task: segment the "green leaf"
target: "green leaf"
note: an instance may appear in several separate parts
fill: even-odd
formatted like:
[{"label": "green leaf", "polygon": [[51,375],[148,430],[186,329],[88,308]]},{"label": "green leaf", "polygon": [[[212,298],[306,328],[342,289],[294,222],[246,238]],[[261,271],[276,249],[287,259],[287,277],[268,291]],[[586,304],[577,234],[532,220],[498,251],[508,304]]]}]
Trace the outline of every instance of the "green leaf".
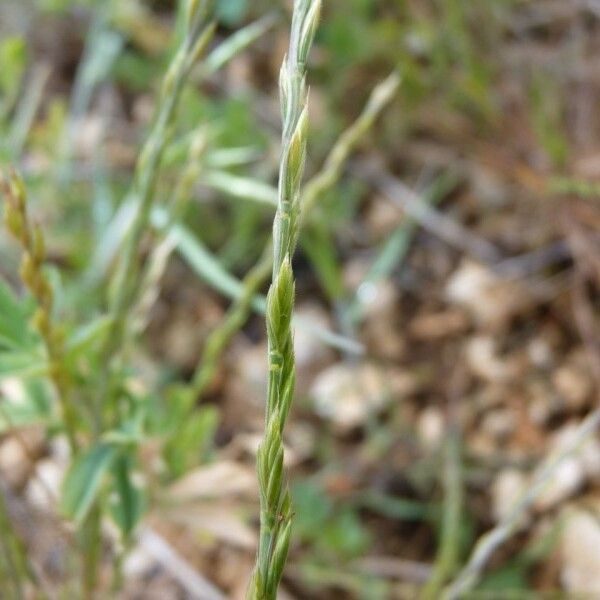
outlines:
[{"label": "green leaf", "polygon": [[215,190],[233,197],[258,203],[274,208],[277,206],[278,198],[277,189],[256,179],[235,175],[225,171],[212,170],[205,172],[201,182]]},{"label": "green leaf", "polygon": [[[209,73],[214,73],[249,45],[259,38],[275,23],[275,19],[270,14],[261,19],[250,24],[234,33],[221,43],[205,58],[203,68]],[[231,0],[227,0],[227,4],[230,10],[235,3]],[[243,0],[244,4],[247,4],[247,0]]]},{"label": "green leaf", "polygon": [[50,401],[43,381],[34,379],[26,382],[17,382],[17,386],[5,391],[4,395],[0,400],[0,433],[16,427],[42,423],[49,424],[51,417]]},{"label": "green leaf", "polygon": [[93,446],[86,452],[75,460],[67,474],[62,488],[61,507],[64,514],[79,524],[84,520],[99,492],[104,476],[111,466],[118,452],[115,446],[104,443],[100,443]]},{"label": "green leaf", "polygon": [[439,506],[433,504],[429,505],[410,499],[386,494],[373,491],[368,491],[358,497],[358,504],[391,519],[407,521],[417,521],[430,519],[439,515]]},{"label": "green leaf", "polygon": [[164,455],[172,475],[177,477],[202,461],[206,456],[213,445],[214,437],[219,421],[219,411],[214,407],[205,405],[191,414],[186,413],[182,415],[184,420],[176,424],[165,446]]},{"label": "green leaf", "polygon": [[29,352],[4,352],[0,354],[0,380],[9,377],[34,377],[46,375],[48,371],[48,363],[44,358]]},{"label": "green leaf", "polygon": [[248,9],[248,0],[220,0],[217,4],[215,11],[218,19],[227,26],[237,26],[244,19]]},{"label": "green leaf", "polygon": [[19,84],[26,65],[27,55],[27,47],[24,38],[20,36],[8,36],[0,44],[0,63],[3,67],[0,71],[0,90],[4,95],[8,95],[13,92]]},{"label": "green leaf", "polygon": [[0,279],[0,344],[10,348],[25,348],[31,345],[33,337],[27,323],[30,310],[27,303],[24,305],[23,301],[18,299],[6,282]]},{"label": "green leaf", "polygon": [[514,563],[501,568],[485,577],[477,589],[479,590],[503,592],[510,590],[525,590],[528,588],[526,575],[527,570],[524,565]]},{"label": "green leaf", "polygon": [[103,339],[105,335],[108,331],[112,322],[112,317],[108,315],[103,315],[90,322],[77,328],[72,334],[67,341],[67,350],[69,357],[75,356],[90,348],[89,347]]},{"label": "green leaf", "polygon": [[332,519],[334,508],[333,502],[326,492],[321,486],[309,481],[302,481],[294,484],[292,491],[293,504],[295,513],[294,526],[297,535],[300,539],[307,540],[313,540],[318,538],[328,521]]},{"label": "green leaf", "polygon": [[118,456],[114,465],[114,487],[116,494],[113,502],[111,502],[110,509],[113,519],[119,528],[124,538],[128,538],[139,522],[142,516],[146,506],[146,498],[140,486],[135,485],[132,475],[133,467],[133,461],[131,456],[123,454]]},{"label": "green leaf", "polygon": [[302,249],[312,264],[323,288],[326,293],[329,300],[333,302],[340,300],[344,293],[344,286],[342,278],[341,267],[339,256],[336,250],[334,240],[331,231],[321,223],[315,223],[312,229],[307,229],[304,233],[302,240]]},{"label": "green leaf", "polygon": [[341,509],[333,520],[329,522],[322,532],[322,535],[318,541],[341,557],[348,558],[356,557],[363,553],[369,545],[371,541],[370,535],[368,531],[363,525],[355,512],[350,509]]}]

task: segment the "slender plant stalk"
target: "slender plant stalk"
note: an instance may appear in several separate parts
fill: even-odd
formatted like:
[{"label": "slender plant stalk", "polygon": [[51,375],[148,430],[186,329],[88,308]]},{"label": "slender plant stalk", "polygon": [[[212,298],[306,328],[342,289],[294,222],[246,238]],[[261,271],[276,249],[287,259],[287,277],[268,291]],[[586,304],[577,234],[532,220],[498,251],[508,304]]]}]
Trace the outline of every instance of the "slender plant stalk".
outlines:
[{"label": "slender plant stalk", "polygon": [[136,215],[124,244],[121,258],[113,283],[113,296],[110,303],[110,310],[113,320],[104,350],[104,355],[108,358],[114,358],[115,353],[121,350],[125,339],[129,312],[135,304],[139,283],[139,274],[138,253],[142,238],[148,229],[151,210],[154,204],[155,192],[159,169],[182,91],[190,71],[200,54],[204,51],[214,32],[214,26],[208,22],[210,0],[189,0],[184,38],[169,67],[162,84],[156,116],[149,136],[141,152],[136,167],[134,178],[134,195],[138,203]]},{"label": "slender plant stalk", "polygon": [[[307,182],[302,192],[301,211],[304,219],[309,219],[319,200],[327,190],[334,186],[340,177],[345,163],[362,138],[369,130],[382,110],[392,99],[400,84],[400,78],[396,73],[392,73],[373,90],[365,107],[354,123],[342,133],[326,158],[323,169]],[[230,341],[244,325],[252,310],[252,301],[271,273],[273,261],[272,244],[270,240],[258,261],[243,279],[243,292],[231,306],[220,325],[211,332],[206,341],[204,353],[192,380],[192,391],[196,398],[201,398],[214,379],[219,360]]]},{"label": "slender plant stalk", "polygon": [[156,299],[160,290],[160,281],[165,271],[169,259],[176,245],[173,235],[169,235],[173,226],[182,219],[193,195],[193,188],[202,170],[201,158],[206,148],[206,132],[200,127],[194,135],[190,144],[189,153],[186,165],[182,174],[178,181],[170,203],[167,223],[159,232],[153,249],[145,267],[141,280],[138,306],[137,304],[135,322],[132,328],[134,333],[138,334],[146,328],[150,310]]},{"label": "slender plant stalk", "polygon": [[[99,437],[105,427],[106,413],[113,408],[118,391],[118,379],[119,359],[123,352],[130,325],[135,320],[129,318],[136,305],[140,287],[139,248],[143,237],[149,228],[150,214],[155,201],[155,190],[164,151],[168,143],[179,100],[186,81],[195,62],[205,49],[212,38],[214,27],[209,21],[211,0],[188,0],[184,36],[163,80],[158,100],[158,106],[150,134],[141,152],[135,169],[133,194],[137,203],[136,214],[124,243],[121,257],[112,284],[113,294],[110,303],[111,326],[102,350],[104,369],[99,380],[99,392],[95,398],[93,426],[94,437]],[[84,551],[82,577],[84,598],[93,598],[101,549],[100,523],[102,518],[97,503],[90,511],[80,530],[80,538]]]},{"label": "slender plant stalk", "polygon": [[313,212],[315,206],[320,197],[338,181],[349,157],[360,141],[371,128],[384,107],[389,104],[396,93],[401,82],[401,76],[394,71],[374,88],[361,114],[352,125],[343,132],[330,152],[321,171],[306,184],[302,197],[302,216],[307,219]]},{"label": "slender plant stalk", "polygon": [[97,586],[98,572],[98,566],[100,561],[102,548],[101,525],[101,512],[99,503],[95,503],[89,512],[78,533],[78,540],[83,552],[81,578],[82,592],[84,600],[93,600]]},{"label": "slender plant stalk", "polygon": [[482,573],[493,554],[518,528],[524,515],[554,475],[563,462],[578,451],[591,435],[595,433],[600,426],[600,408],[589,414],[579,426],[576,433],[568,445],[559,452],[550,455],[527,489],[514,503],[503,519],[491,530],[479,538],[471,555],[465,566],[458,574],[451,585],[447,586],[439,597],[443,600],[457,600],[464,597],[479,582]]},{"label": "slender plant stalk", "polygon": [[233,303],[218,327],[213,330],[207,339],[201,361],[194,375],[190,386],[192,395],[196,399],[201,398],[210,386],[214,378],[220,358],[232,337],[241,329],[247,320],[252,309],[252,300],[272,270],[272,249],[269,244],[264,250],[260,259],[247,274],[243,281],[243,292]]},{"label": "slender plant stalk", "polygon": [[49,361],[49,374],[56,391],[66,433],[72,453],[77,453],[76,433],[78,419],[77,412],[72,402],[70,377],[64,362],[65,351],[63,334],[53,319],[54,298],[51,285],[43,269],[46,256],[44,236],[39,225],[32,223],[28,214],[26,192],[23,180],[15,171],[11,171],[8,176],[2,178],[1,185],[6,202],[4,216],[6,227],[19,242],[23,252],[20,270],[21,278],[37,302],[37,308],[32,322],[43,339]]},{"label": "slender plant stalk", "polygon": [[292,317],[295,291],[291,261],[297,240],[300,208],[300,185],[304,169],[307,132],[307,111],[308,93],[305,79],[307,58],[317,28],[320,9],[320,0],[295,0],[289,50],[280,73],[280,87],[283,127],[278,193],[278,204],[273,227],[273,259],[272,283],[268,294],[266,320],[267,325],[269,374],[264,437],[257,452],[257,462],[260,493],[260,530],[257,560],[248,595],[252,600],[275,600],[288,552],[291,532],[291,502],[283,471],[284,448],[282,440],[283,430],[293,397],[295,384],[295,370],[291,321]]},{"label": "slender plant stalk", "polygon": [[425,600],[437,600],[443,587],[456,568],[458,562],[463,495],[461,471],[461,437],[457,426],[451,424],[444,445],[444,500],[443,517],[439,547],[435,563],[431,577],[424,588],[421,597]]},{"label": "slender plant stalk", "polygon": [[[15,593],[14,597],[20,600],[25,598],[25,582],[30,581],[35,582],[34,578],[27,559],[27,551],[22,541],[15,530],[12,524],[12,520],[8,506],[8,501],[6,497],[4,485],[0,482],[0,548],[3,554],[6,565],[7,581],[2,578],[2,583],[8,587],[8,580],[12,584]],[[8,592],[8,589],[3,587],[4,591]]]}]

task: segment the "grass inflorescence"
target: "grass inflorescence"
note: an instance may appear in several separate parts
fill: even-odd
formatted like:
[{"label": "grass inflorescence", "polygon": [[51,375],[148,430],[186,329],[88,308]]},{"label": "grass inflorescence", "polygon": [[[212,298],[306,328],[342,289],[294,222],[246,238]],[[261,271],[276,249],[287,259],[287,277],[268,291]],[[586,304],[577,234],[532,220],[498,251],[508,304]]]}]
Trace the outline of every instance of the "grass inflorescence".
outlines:
[{"label": "grass inflorescence", "polygon": [[278,204],[273,227],[273,259],[272,282],[268,293],[266,317],[268,344],[268,363],[269,369],[264,438],[258,450],[257,464],[260,493],[260,534],[256,566],[249,590],[249,597],[258,600],[275,599],[286,560],[290,542],[292,513],[290,495],[285,482],[283,463],[284,458],[283,431],[293,398],[295,385],[295,370],[292,327],[292,317],[295,295],[294,279],[291,262],[297,240],[300,211],[300,186],[304,171],[307,135],[307,115],[308,93],[306,81],[306,64],[318,23],[320,8],[320,0],[295,0],[289,49],[280,71],[280,90],[283,127],[278,193]]},{"label": "grass inflorescence", "polygon": [[43,268],[46,257],[44,235],[41,227],[30,219],[27,206],[27,195],[23,179],[12,169],[1,181],[5,202],[4,218],[6,227],[18,241],[22,250],[20,273],[22,281],[36,300],[37,308],[33,318],[33,324],[43,340],[49,363],[49,374],[54,384],[60,406],[66,434],[73,453],[77,448],[76,432],[78,416],[71,397],[70,377],[64,362],[65,356],[64,337],[60,327],[53,319],[54,296],[51,284]]}]

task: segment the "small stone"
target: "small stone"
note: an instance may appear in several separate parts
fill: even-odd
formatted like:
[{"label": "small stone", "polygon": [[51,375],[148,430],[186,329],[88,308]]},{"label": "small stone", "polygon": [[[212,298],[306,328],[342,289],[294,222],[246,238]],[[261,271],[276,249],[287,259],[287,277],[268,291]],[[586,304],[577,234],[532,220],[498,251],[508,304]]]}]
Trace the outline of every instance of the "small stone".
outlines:
[{"label": "small stone", "polygon": [[375,358],[391,361],[400,361],[406,354],[406,341],[401,332],[400,328],[394,326],[390,326],[390,321],[386,318],[378,320],[374,318],[367,321],[363,329],[363,338],[368,348],[369,355]]},{"label": "small stone", "polygon": [[138,577],[143,577],[149,573],[156,565],[156,562],[142,547],[138,546],[127,554],[123,567],[123,572],[125,576],[129,578]]},{"label": "small stone", "polygon": [[201,335],[201,330],[198,326],[198,321],[194,314],[184,314],[181,310],[177,315],[175,319],[167,325],[163,332],[164,343],[163,347],[168,360],[174,364],[183,368],[190,369],[194,368],[199,354],[202,342]]},{"label": "small stone", "polygon": [[55,460],[64,465],[68,465],[71,460],[72,455],[68,440],[66,436],[56,436],[49,442],[49,453]]},{"label": "small stone", "polygon": [[257,407],[262,406],[267,393],[268,382],[267,365],[268,357],[267,344],[260,343],[241,349],[235,359],[235,376],[231,378],[228,384],[231,394],[237,397],[244,398],[245,402]]},{"label": "small stone", "polygon": [[386,407],[393,398],[411,393],[417,386],[416,378],[410,374],[403,371],[391,371],[369,363],[341,363],[328,368],[319,374],[312,385],[311,392],[317,413],[333,422],[340,431],[346,432],[365,423],[369,415],[378,413]]},{"label": "small stone", "polygon": [[600,521],[599,516],[586,509],[576,508],[568,510],[565,524],[562,533],[560,549],[562,561],[561,582],[567,592],[577,592],[585,594],[586,599],[592,594],[595,599],[600,592]]},{"label": "small stone", "polygon": [[418,339],[429,341],[451,336],[459,334],[465,331],[469,325],[469,321],[463,310],[457,309],[451,309],[441,312],[420,314],[415,316],[409,324],[409,331],[412,336]]},{"label": "small stone", "polygon": [[21,488],[26,483],[31,467],[31,463],[25,448],[19,439],[15,436],[11,436],[0,444],[0,474],[2,478],[11,488],[16,490]]},{"label": "small stone", "polygon": [[493,437],[503,439],[509,436],[514,431],[516,424],[515,414],[508,408],[499,408],[488,413],[483,417],[482,428]]},{"label": "small stone", "polygon": [[491,437],[482,431],[475,431],[473,434],[469,436],[469,449],[475,454],[483,458],[491,458],[497,455],[498,450],[497,445]]},{"label": "small stone", "polygon": [[436,407],[427,407],[421,414],[418,419],[417,428],[419,436],[427,449],[433,450],[439,447],[443,441],[444,433],[446,425],[444,416],[441,410]]},{"label": "small stone", "polygon": [[75,134],[74,145],[75,151],[80,158],[91,158],[102,140],[104,130],[106,126],[103,118],[99,116],[89,116],[81,120],[76,129]]},{"label": "small stone", "polygon": [[545,338],[541,337],[536,337],[530,341],[527,347],[527,351],[529,358],[535,367],[544,368],[551,366],[553,359],[553,351],[551,346]]},{"label": "small stone", "polygon": [[360,300],[363,319],[363,325],[362,334],[372,356],[392,360],[396,360],[404,354],[406,347],[405,339],[402,330],[395,326],[398,315],[397,311],[398,291],[391,281],[368,281],[362,283],[357,290],[357,299]]},{"label": "small stone", "polygon": [[527,390],[528,400],[527,404],[528,414],[533,424],[540,426],[545,425],[550,419],[560,408],[560,403],[556,401],[556,394],[553,390],[552,387],[546,378],[532,378],[527,384]]},{"label": "small stone", "polygon": [[555,371],[552,380],[557,391],[565,400],[568,406],[573,410],[579,410],[585,407],[593,392],[594,384],[590,370],[582,356],[575,356]]},{"label": "small stone", "polygon": [[342,275],[344,285],[347,289],[356,291],[364,280],[369,270],[370,265],[369,262],[362,258],[353,258],[345,263]]},{"label": "small stone", "polygon": [[527,488],[528,484],[528,479],[520,470],[509,468],[500,472],[495,479],[492,486],[492,508],[494,519],[498,522],[507,517],[516,501]]},{"label": "small stone", "polygon": [[475,336],[468,341],[466,348],[466,356],[467,362],[473,374],[487,382],[503,382],[507,380],[511,377],[513,370],[508,362],[500,358],[497,353],[496,344],[493,338],[488,336]]},{"label": "small stone", "polygon": [[[296,326],[294,332],[294,349],[296,361],[296,366],[299,371],[308,370],[317,366],[322,366],[332,361],[334,354],[331,348],[318,339],[312,331],[304,327]],[[328,313],[321,305],[314,302],[309,302],[297,306],[295,310],[295,316],[308,323],[310,328],[321,329],[331,328],[331,320]]]},{"label": "small stone", "polygon": [[360,285],[357,291],[357,297],[361,303],[364,318],[367,320],[376,319],[381,320],[383,315],[391,315],[395,310],[398,299],[398,292],[392,281],[386,280],[384,281],[375,281],[365,282]]},{"label": "small stone", "polygon": [[25,496],[28,502],[41,509],[50,509],[54,504],[60,494],[60,490],[66,471],[65,467],[53,459],[43,459],[37,463],[25,491]]},{"label": "small stone", "polygon": [[33,467],[33,463],[42,453],[45,443],[45,436],[43,430],[37,427],[28,427],[20,430],[6,437],[0,445],[0,474],[11,488],[16,489],[22,488],[26,482]]},{"label": "small stone", "polygon": [[466,258],[458,269],[453,273],[445,289],[445,293],[448,300],[466,308],[476,322],[485,327],[493,329],[505,324],[510,317],[530,299],[526,289],[513,280],[506,280],[496,275],[489,269]]},{"label": "small stone", "polygon": [[375,198],[371,204],[365,216],[364,222],[368,230],[368,233],[371,240],[378,241],[384,239],[397,228],[399,223],[403,219],[397,208],[385,199],[379,198]]}]

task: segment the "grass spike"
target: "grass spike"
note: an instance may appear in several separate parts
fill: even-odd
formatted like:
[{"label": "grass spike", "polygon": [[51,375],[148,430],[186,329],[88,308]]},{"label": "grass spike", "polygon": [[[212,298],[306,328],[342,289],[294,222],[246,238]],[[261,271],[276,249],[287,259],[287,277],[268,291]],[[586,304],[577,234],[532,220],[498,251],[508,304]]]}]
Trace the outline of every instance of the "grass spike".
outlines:
[{"label": "grass spike", "polygon": [[282,435],[294,392],[295,370],[291,321],[295,294],[293,272],[291,263],[298,232],[300,186],[304,170],[307,133],[307,110],[308,96],[305,78],[308,53],[314,37],[320,8],[320,0],[295,0],[289,51],[285,58],[280,74],[281,108],[283,127],[278,193],[278,204],[273,227],[273,241],[274,255],[271,285],[268,296],[266,320],[268,341],[269,380],[265,422],[265,438],[262,444],[258,462],[261,493],[261,522],[256,567],[248,592],[250,600],[275,600],[287,556],[291,532],[291,509],[283,466],[284,452]]}]

